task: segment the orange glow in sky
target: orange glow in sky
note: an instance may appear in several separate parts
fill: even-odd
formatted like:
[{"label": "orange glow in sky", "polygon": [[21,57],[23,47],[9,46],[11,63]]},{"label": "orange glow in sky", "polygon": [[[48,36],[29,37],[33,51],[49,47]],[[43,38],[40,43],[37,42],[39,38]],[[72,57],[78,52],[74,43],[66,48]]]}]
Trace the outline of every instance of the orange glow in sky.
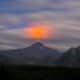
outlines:
[{"label": "orange glow in sky", "polygon": [[53,30],[47,25],[33,25],[29,27],[24,29],[24,32],[27,38],[28,37],[30,39],[39,39],[37,40],[43,39],[47,39],[51,38],[52,35],[50,35],[56,31],[54,30]]}]

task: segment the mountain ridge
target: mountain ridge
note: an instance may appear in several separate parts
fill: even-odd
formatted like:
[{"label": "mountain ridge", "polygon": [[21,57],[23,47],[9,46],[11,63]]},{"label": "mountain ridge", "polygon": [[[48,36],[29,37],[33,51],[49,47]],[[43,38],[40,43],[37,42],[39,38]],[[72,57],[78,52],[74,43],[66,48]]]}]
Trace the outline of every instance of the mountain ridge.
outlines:
[{"label": "mountain ridge", "polygon": [[71,48],[65,52],[64,53],[62,56],[62,57],[59,58],[56,63],[59,65],[63,66],[72,67],[80,67],[80,47],[75,47],[77,48]]},{"label": "mountain ridge", "polygon": [[[75,48],[71,48],[66,51],[67,52],[61,53],[56,49],[54,49],[50,48],[39,42],[35,43],[34,43],[28,47],[20,49],[13,50],[1,51],[0,50],[0,55],[1,57],[2,55],[2,59],[0,56],[0,62],[2,61],[3,62],[7,61],[6,64],[7,62],[10,63],[14,64],[12,63],[16,64],[14,63],[19,64],[17,63],[22,64],[28,64],[26,63],[31,64],[38,64],[43,65],[41,64],[55,65],[59,66],[72,67],[80,67],[80,46]],[[10,62],[8,61],[11,60]]]},{"label": "mountain ridge", "polygon": [[[7,50],[7,51],[2,51],[0,52],[0,55],[5,55],[11,58],[10,59],[12,58],[12,59],[15,59],[17,61],[19,60],[20,61],[26,62],[29,61],[29,62],[32,61],[33,62],[34,61],[34,62],[38,62],[39,61],[39,63],[43,63],[44,62],[44,64],[48,62],[47,58],[51,59],[52,58],[53,58],[52,61],[50,63],[52,62],[53,63],[57,58],[60,57],[61,54],[59,52],[58,50],[55,49],[51,49],[51,48],[46,47],[45,45],[39,42],[35,43],[26,48],[22,48],[22,49],[16,49],[16,50]],[[40,61],[42,61],[40,62]],[[35,61],[34,60],[35,60]],[[45,60],[46,60],[46,61]],[[45,61],[45,62],[44,61]]]}]

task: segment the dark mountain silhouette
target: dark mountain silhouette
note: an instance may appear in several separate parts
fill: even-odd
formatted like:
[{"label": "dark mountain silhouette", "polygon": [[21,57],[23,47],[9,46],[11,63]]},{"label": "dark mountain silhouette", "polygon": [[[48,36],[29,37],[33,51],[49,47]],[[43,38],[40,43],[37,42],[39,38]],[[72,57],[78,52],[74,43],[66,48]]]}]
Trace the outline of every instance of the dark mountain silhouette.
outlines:
[{"label": "dark mountain silhouette", "polygon": [[[27,49],[28,53],[32,54],[33,56],[42,57],[43,55],[43,57],[48,55],[49,56],[53,56],[54,58],[59,56],[60,55],[58,50],[49,48],[45,46],[41,43],[37,42],[38,43],[33,44],[29,47]],[[31,55],[30,54],[30,56],[31,56]]]},{"label": "dark mountain silhouette", "polygon": [[1,51],[0,52],[0,64],[41,64],[39,65],[43,64],[54,65],[60,66],[71,67],[80,67],[80,47],[75,48],[71,48],[65,52],[64,53],[60,53],[58,50],[54,49],[52,49],[39,42],[38,42],[36,43],[35,43],[30,46],[26,48],[13,50]]},{"label": "dark mountain silhouette", "polygon": [[[6,63],[10,63],[11,61],[12,65],[14,63],[18,63],[16,64],[21,63],[21,64],[24,63],[22,64],[26,63],[30,63],[45,64],[49,64],[47,63],[53,64],[56,60],[57,59],[61,56],[60,52],[58,50],[49,48],[43,45],[42,43],[38,42],[36,43],[35,43],[30,46],[26,48],[13,50],[1,51],[0,52],[0,57],[4,56],[2,57],[4,58],[0,58],[1,60],[1,61],[5,62],[6,61]],[[7,59],[7,61],[5,60]]]},{"label": "dark mountain silhouette", "polygon": [[78,48],[71,48],[66,52],[65,52],[61,58],[56,61],[58,62],[55,62],[59,65],[65,66],[68,67],[80,67],[80,47],[76,47]]}]

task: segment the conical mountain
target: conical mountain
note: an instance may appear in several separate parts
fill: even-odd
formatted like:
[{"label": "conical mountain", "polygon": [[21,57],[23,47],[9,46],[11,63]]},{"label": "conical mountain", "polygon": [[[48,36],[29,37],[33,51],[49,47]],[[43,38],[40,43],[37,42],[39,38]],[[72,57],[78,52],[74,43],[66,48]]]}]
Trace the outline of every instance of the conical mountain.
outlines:
[{"label": "conical mountain", "polygon": [[[18,62],[16,61],[23,62],[23,61],[25,62],[29,61],[27,62],[33,61],[38,62],[39,59],[41,62],[45,62],[46,64],[47,59],[48,60],[47,58],[49,58],[49,61],[51,59],[53,63],[58,57],[59,59],[60,55],[60,54],[58,50],[54,49],[52,49],[39,42],[37,42],[33,44],[28,47],[20,49],[13,50],[1,51],[0,54],[1,55],[5,56],[4,55],[8,56],[9,59],[9,57],[15,60],[12,61]],[[46,60],[46,61],[45,61],[45,60]]]}]

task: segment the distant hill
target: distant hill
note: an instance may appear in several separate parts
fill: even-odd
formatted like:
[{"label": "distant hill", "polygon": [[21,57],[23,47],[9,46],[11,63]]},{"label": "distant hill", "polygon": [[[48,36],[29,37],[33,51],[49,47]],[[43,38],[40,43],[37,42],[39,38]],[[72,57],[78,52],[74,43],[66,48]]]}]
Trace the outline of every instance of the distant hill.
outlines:
[{"label": "distant hill", "polygon": [[[59,51],[58,50],[49,48],[43,45],[42,43],[38,42],[36,43],[35,43],[30,46],[26,48],[13,50],[1,51],[0,52],[0,60],[5,63],[9,63],[14,64],[14,63],[19,64],[29,63],[30,64],[54,64],[54,63],[61,55]],[[2,57],[3,55],[3,59]]]},{"label": "distant hill", "polygon": [[63,56],[58,59],[56,63],[58,64],[56,65],[60,65],[68,67],[80,67],[80,47],[76,47],[78,48],[71,48],[66,52],[63,54]]}]

